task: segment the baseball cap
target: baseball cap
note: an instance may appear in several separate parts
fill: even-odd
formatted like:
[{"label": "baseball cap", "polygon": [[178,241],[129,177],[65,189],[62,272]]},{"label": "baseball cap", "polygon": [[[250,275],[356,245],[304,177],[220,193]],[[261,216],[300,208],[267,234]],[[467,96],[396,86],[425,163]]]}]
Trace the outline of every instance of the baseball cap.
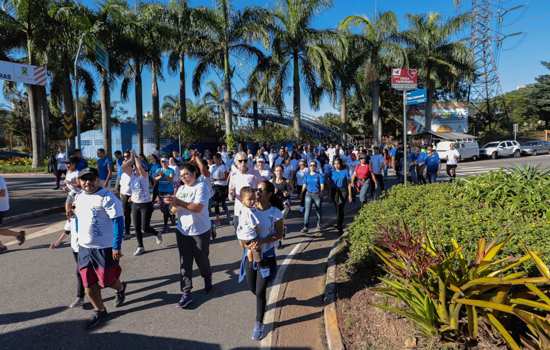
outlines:
[{"label": "baseball cap", "polygon": [[159,160],[162,162],[168,162],[168,158],[163,157]]},{"label": "baseball cap", "polygon": [[93,168],[85,168],[79,172],[78,177],[79,178],[81,179],[85,177],[90,178],[97,178],[99,175],[97,169]]}]

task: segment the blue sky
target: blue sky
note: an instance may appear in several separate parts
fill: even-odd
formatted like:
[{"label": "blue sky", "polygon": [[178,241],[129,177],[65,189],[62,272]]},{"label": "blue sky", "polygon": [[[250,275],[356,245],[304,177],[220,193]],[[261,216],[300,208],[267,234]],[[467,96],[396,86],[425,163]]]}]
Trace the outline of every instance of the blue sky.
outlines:
[{"label": "blue sky", "polygon": [[[550,15],[550,3],[546,0],[502,0],[509,6],[519,4],[528,4],[525,8],[508,18],[508,25],[502,30],[506,33],[521,32],[525,33],[521,38],[511,39],[504,43],[499,62],[499,70],[503,91],[513,90],[519,86],[532,83],[537,75],[545,74],[545,70],[539,62],[545,60],[550,61],[550,40],[548,40],[548,19]],[[373,16],[375,8],[379,11],[392,10],[398,14],[401,29],[407,28],[405,14],[410,13],[424,13],[432,11],[439,12],[446,16],[452,16],[458,13],[451,0],[333,0],[333,6],[320,13],[315,19],[313,25],[318,28],[333,28],[346,16],[354,14]],[[178,91],[177,75],[170,75],[165,71],[165,80],[159,84],[161,98],[166,95],[177,95]],[[265,1],[255,0],[232,0],[232,7],[241,8],[252,5],[268,7],[275,6],[276,0]],[[144,111],[151,111],[150,85],[150,73],[146,70],[143,75]],[[326,98],[322,103],[319,111],[312,111],[306,99],[302,96],[302,110],[317,115],[334,109]],[[210,6],[214,4],[215,0],[190,0],[190,6]],[[186,91],[191,92],[190,75],[194,67],[194,61],[190,59],[187,63],[188,82]],[[134,114],[133,98],[125,104],[130,116]],[[112,93],[112,100],[119,100],[119,87],[117,84]],[[468,9],[472,0],[463,0],[463,9]],[[96,0],[82,0],[89,6],[95,6]],[[238,78],[233,82],[237,88],[242,84]],[[218,75],[212,74],[208,79],[219,80]],[[291,109],[291,99],[287,97],[287,108]],[[240,75],[246,78],[246,71],[244,67]],[[245,67],[248,63],[240,61],[240,66]],[[132,5],[135,0],[129,0]],[[132,91],[129,96],[133,95]]]}]

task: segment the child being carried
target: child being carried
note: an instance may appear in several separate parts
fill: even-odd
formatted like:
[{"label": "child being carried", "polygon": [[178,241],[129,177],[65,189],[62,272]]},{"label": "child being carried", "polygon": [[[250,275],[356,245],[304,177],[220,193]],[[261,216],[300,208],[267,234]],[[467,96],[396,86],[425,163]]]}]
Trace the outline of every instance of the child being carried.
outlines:
[{"label": "child being carried", "polygon": [[243,205],[238,218],[238,224],[236,233],[238,238],[247,248],[247,257],[249,262],[253,261],[259,263],[261,260],[261,246],[257,244],[255,248],[252,249],[248,248],[253,243],[258,242],[258,238],[259,220],[256,214],[255,203],[256,197],[255,190],[247,186],[240,189],[240,200]]}]

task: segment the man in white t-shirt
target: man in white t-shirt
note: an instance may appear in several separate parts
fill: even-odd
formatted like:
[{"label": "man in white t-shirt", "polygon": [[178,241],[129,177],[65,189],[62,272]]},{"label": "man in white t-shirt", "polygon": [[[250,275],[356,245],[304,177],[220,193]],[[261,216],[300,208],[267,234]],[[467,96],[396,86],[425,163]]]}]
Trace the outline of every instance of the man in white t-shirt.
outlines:
[{"label": "man in white t-shirt", "polygon": [[86,293],[95,309],[94,315],[86,324],[87,329],[95,328],[107,321],[108,315],[101,296],[101,289],[107,287],[117,290],[114,304],[115,308],[121,306],[125,299],[126,283],[120,281],[121,269],[119,263],[121,256],[121,248],[124,226],[123,210],[120,200],[112,193],[99,186],[99,174],[95,168],[87,168],[79,171],[79,181],[82,191],[75,196],[73,212],[76,218],[77,230],[79,270]]},{"label": "man in white t-shirt", "polygon": [[460,153],[456,150],[455,145],[454,143],[451,143],[446,155],[447,156],[446,169],[447,174],[450,178],[451,183],[456,177],[456,170],[460,157]]},{"label": "man in white t-shirt", "polygon": [[[20,245],[24,243],[25,239],[25,231],[16,232],[8,229],[2,228],[2,222],[4,214],[9,210],[9,196],[7,186],[4,178],[0,175],[0,235],[4,236],[8,236],[15,237],[19,244]],[[1,253],[7,250],[7,247],[0,242],[0,253]]]},{"label": "man in white t-shirt", "polygon": [[61,147],[58,147],[58,150],[55,156],[56,162],[56,170],[55,174],[56,178],[56,187],[53,189],[59,189],[60,187],[60,183],[62,175],[66,174],[67,170],[67,164],[66,166],[67,159],[66,155],[63,151]]},{"label": "man in white t-shirt", "polygon": [[255,173],[250,174],[247,163],[247,155],[243,152],[239,152],[235,157],[235,161],[238,171],[232,174],[229,181],[229,196],[230,200],[235,199],[234,210],[234,218],[233,223],[236,231],[238,224],[238,218],[242,205],[239,194],[242,188],[248,186],[256,190],[258,184],[262,179]]}]

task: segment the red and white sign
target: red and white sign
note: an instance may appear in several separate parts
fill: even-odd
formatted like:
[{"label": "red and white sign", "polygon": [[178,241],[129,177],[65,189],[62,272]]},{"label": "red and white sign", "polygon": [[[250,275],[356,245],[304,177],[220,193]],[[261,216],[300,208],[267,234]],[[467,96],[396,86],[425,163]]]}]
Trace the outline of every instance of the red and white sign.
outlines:
[{"label": "red and white sign", "polygon": [[391,82],[392,88],[400,90],[412,90],[417,88],[418,75],[416,69],[400,68],[392,68]]},{"label": "red and white sign", "polygon": [[34,85],[40,85],[45,86],[47,79],[47,71],[46,66],[37,66],[6,61],[0,61],[0,79],[8,80],[18,82]]}]

